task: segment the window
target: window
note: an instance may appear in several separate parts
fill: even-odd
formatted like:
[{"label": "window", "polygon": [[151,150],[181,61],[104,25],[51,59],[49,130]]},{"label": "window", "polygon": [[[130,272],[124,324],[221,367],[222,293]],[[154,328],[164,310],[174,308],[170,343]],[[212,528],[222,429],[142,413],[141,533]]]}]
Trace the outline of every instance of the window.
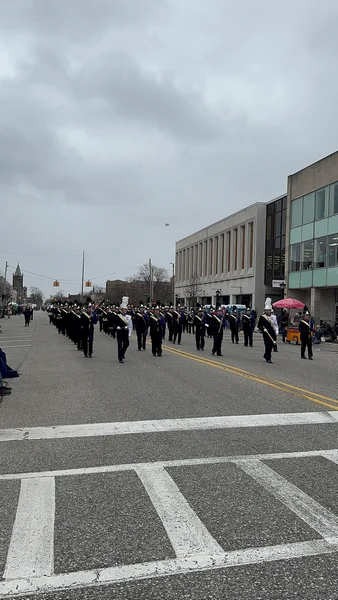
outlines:
[{"label": "window", "polygon": [[215,274],[218,274],[219,270],[218,271],[219,263],[219,239],[217,235],[215,238]]},{"label": "window", "polygon": [[281,256],[279,252],[275,252],[273,258],[273,274],[275,278],[278,278],[281,274]]},{"label": "window", "polygon": [[301,225],[302,223],[302,198],[298,198],[298,199],[293,201],[291,204],[291,228],[297,227]]},{"label": "window", "polygon": [[186,252],[184,248],[183,253],[183,267],[182,271],[183,279],[184,281],[186,278]]},{"label": "window", "polygon": [[302,223],[305,224],[310,223],[314,221],[314,213],[315,199],[315,195],[313,191],[312,193],[308,194],[303,197],[303,214]]},{"label": "window", "polygon": [[209,263],[210,275],[214,274],[213,273],[213,241],[211,238],[209,241]]},{"label": "window", "polygon": [[286,209],[283,209],[282,214],[282,225],[281,234],[284,235],[286,234],[286,216],[287,212]]},{"label": "window", "polygon": [[204,276],[208,275],[207,274],[207,241],[205,241],[204,244]]},{"label": "window", "polygon": [[221,234],[221,273],[224,273],[224,253],[225,249],[224,240],[224,234]]},{"label": "window", "polygon": [[328,187],[324,188],[321,188],[323,189],[316,191],[315,196],[315,220],[319,220],[324,218],[327,217],[328,206]]},{"label": "window", "polygon": [[276,212],[280,212],[282,208],[282,200],[279,200],[275,202],[275,208]]},{"label": "window", "polygon": [[273,239],[274,235],[274,216],[272,215],[267,217],[266,228],[266,239]]},{"label": "window", "polygon": [[295,272],[300,271],[300,243],[292,245],[291,244],[290,251],[290,270],[291,272]]},{"label": "window", "polygon": [[201,276],[198,273],[198,244],[196,244],[195,247],[194,264],[194,275]]},{"label": "window", "polygon": [[231,268],[231,232],[227,232],[227,272],[230,272]]},{"label": "window", "polygon": [[186,250],[186,279],[189,279],[190,277],[190,250],[188,247]]},{"label": "window", "polygon": [[337,266],[338,264],[338,233],[336,234],[330,235],[328,238],[328,259],[329,267]]},{"label": "window", "polygon": [[332,215],[338,214],[338,183],[336,183],[330,186],[330,207],[329,214]]},{"label": "window", "polygon": [[314,268],[322,268],[327,266],[327,239],[328,238],[324,237],[323,238],[319,238],[315,240],[315,253]]},{"label": "window", "polygon": [[245,232],[245,225],[243,226],[241,226],[241,270],[244,270],[245,268]]},{"label": "window", "polygon": [[202,277],[203,275],[203,244],[201,243],[199,243],[199,277]]},{"label": "window", "polygon": [[278,236],[280,236],[281,232],[281,212],[277,212],[275,215],[275,224],[274,233],[275,237]]},{"label": "window", "polygon": [[306,270],[313,269],[314,257],[314,242],[313,240],[309,240],[304,242],[303,242],[301,246],[301,270]]},{"label": "window", "polygon": [[238,265],[238,229],[234,229],[234,270],[237,271]]},{"label": "window", "polygon": [[249,241],[249,256],[248,267],[249,269],[253,267],[253,241],[254,233],[253,226],[253,222],[250,222],[248,225]]},{"label": "window", "polygon": [[274,202],[267,204],[267,215],[273,215],[275,211],[275,204]]}]

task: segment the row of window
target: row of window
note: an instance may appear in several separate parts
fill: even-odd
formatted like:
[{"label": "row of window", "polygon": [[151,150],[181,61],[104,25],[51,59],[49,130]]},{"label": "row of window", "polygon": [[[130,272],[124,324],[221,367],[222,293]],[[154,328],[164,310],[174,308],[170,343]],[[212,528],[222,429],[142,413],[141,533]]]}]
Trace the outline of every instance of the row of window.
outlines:
[{"label": "row of window", "polygon": [[232,271],[240,271],[252,268],[253,264],[254,222],[248,224],[219,235],[179,251],[176,258],[176,281],[186,281],[193,278],[199,278],[228,273]]},{"label": "row of window", "polygon": [[297,227],[315,221],[317,221],[332,215],[338,214],[338,182],[310,193],[291,202],[291,228]]},{"label": "row of window", "polygon": [[290,250],[290,272],[294,272],[312,269],[324,268],[338,266],[338,233],[332,235],[291,245]]}]

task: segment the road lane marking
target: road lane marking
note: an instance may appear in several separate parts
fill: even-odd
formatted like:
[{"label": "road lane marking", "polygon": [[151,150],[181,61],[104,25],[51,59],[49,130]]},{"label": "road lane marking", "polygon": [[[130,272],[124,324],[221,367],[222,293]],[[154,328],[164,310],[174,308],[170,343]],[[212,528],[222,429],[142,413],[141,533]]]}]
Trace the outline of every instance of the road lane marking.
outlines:
[{"label": "road lane marking", "polygon": [[94,437],[169,432],[237,428],[244,428],[301,425],[328,424],[338,423],[338,413],[334,411],[321,412],[287,413],[242,415],[173,419],[120,422],[104,423],[89,423],[85,424],[22,428],[16,428],[0,429],[0,442],[30,440],[75,438]]},{"label": "road lane marking", "polygon": [[163,349],[170,353],[190,359],[205,365],[220,369],[221,370],[256,382],[279,390],[295,396],[304,398],[313,402],[333,409],[338,411],[338,399],[327,397],[305,389],[272,379],[259,375],[254,374],[234,366],[192,354],[178,349],[163,345]]},{"label": "road lane marking", "polygon": [[147,492],[156,511],[159,516],[166,531],[169,539],[178,558],[183,558],[193,555],[203,554],[210,555],[221,555],[225,552],[212,536],[196,514],[192,509],[174,481],[163,467],[150,465],[146,467],[136,467],[136,472]]},{"label": "road lane marking", "polygon": [[335,544],[338,544],[338,539],[332,539],[330,544],[324,540],[316,540],[271,546],[251,548],[207,556],[203,554],[179,559],[173,559],[83,571],[55,575],[48,577],[29,578],[0,582],[0,598],[17,597],[27,594],[45,593],[82,588],[88,588],[170,576],[181,575],[256,564],[322,555],[329,555],[335,552]]},{"label": "road lane marking", "polygon": [[52,575],[54,571],[54,530],[55,508],[55,481],[54,477],[42,478],[38,477],[34,479],[22,479],[18,506],[4,572],[4,579],[8,580]]},{"label": "road lane marking", "polygon": [[2,347],[7,349],[27,347],[32,347],[32,344],[24,345],[12,345],[4,344]]},{"label": "road lane marking", "polygon": [[331,537],[338,539],[338,517],[317,502],[296,486],[288,481],[278,473],[259,460],[252,460],[250,461],[239,461],[237,464],[241,469],[277,499],[290,509],[295,514],[325,539],[327,540]]},{"label": "road lane marking", "polygon": [[314,457],[321,457],[331,459],[338,453],[338,449],[336,450],[320,450],[296,452],[262,454],[214,457],[207,457],[161,461],[117,464],[94,467],[84,467],[71,469],[47,471],[4,474],[0,474],[0,480],[16,480],[43,477],[55,477],[85,475],[118,472],[135,470],[138,468],[157,467],[166,468],[193,466],[223,464],[242,461],[261,460],[263,461],[285,459],[295,459]]}]

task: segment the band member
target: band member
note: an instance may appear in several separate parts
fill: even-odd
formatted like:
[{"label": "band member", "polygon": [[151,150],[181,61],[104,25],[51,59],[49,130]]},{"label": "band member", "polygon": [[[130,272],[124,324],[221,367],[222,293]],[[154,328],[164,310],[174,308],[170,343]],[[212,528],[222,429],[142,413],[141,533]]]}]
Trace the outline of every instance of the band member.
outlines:
[{"label": "band member", "polygon": [[230,315],[229,313],[229,321],[231,332],[231,337],[232,343],[234,343],[238,344],[239,342],[239,337],[238,333],[239,325],[239,319],[236,306],[233,306],[233,310],[232,311]]},{"label": "band member", "polygon": [[258,328],[263,335],[265,350],[264,357],[267,363],[272,364],[271,355],[273,347],[276,342],[276,336],[275,329],[270,319],[272,310],[271,300],[270,298],[266,298],[264,313],[260,317],[258,323]]},{"label": "band member", "polygon": [[314,329],[312,320],[310,319],[310,315],[307,310],[301,319],[300,319],[299,323],[299,327],[301,343],[301,358],[306,360],[305,352],[307,347],[309,361],[310,360],[313,360],[312,341],[312,334]]},{"label": "band member", "polygon": [[177,309],[173,311],[173,343],[175,344],[177,339],[177,344],[181,346],[182,328],[182,323],[180,311],[180,307],[177,307]]},{"label": "band member", "polygon": [[211,316],[211,320],[210,329],[212,333],[214,342],[212,351],[212,355],[223,356],[222,353],[223,329],[224,325],[224,320],[221,309],[217,309]]},{"label": "band member", "polygon": [[253,338],[252,321],[250,308],[247,308],[245,313],[242,316],[242,323],[244,338],[244,346],[248,348],[248,345],[253,348]]},{"label": "band member", "polygon": [[93,353],[94,326],[97,322],[97,316],[95,311],[93,311],[92,305],[90,300],[81,313],[81,326],[82,348],[85,357],[91,358]]},{"label": "band member", "polygon": [[134,322],[137,336],[138,350],[146,350],[146,341],[148,330],[148,316],[143,305],[142,305],[135,311]]},{"label": "band member", "polygon": [[167,325],[169,334],[168,339],[169,342],[172,342],[173,340],[174,327],[173,314],[173,307],[170,307],[168,311],[167,310],[165,314],[165,318]]},{"label": "band member", "polygon": [[122,302],[121,307],[121,313],[115,314],[116,332],[118,351],[118,357],[119,363],[123,363],[125,358],[126,351],[129,346],[129,338],[133,330],[132,320],[131,316],[127,312],[127,304]]},{"label": "band member", "polygon": [[203,313],[202,309],[198,309],[193,322],[195,329],[195,333],[196,347],[198,351],[203,351],[205,344],[205,336],[206,320],[204,315],[203,317]]},{"label": "band member", "polygon": [[156,307],[153,314],[150,312],[149,319],[150,334],[152,345],[152,352],[153,356],[162,357],[162,347],[163,327],[165,323],[164,317],[160,313],[159,307]]}]

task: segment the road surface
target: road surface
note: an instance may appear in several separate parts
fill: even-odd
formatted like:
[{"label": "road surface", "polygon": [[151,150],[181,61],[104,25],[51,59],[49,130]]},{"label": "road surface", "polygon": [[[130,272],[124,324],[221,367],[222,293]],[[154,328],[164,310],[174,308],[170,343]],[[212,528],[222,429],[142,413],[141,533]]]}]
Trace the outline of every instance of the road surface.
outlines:
[{"label": "road surface", "polygon": [[301,361],[299,347],[279,344],[279,352],[273,355],[274,365],[263,362],[262,339],[256,334],[253,349],[230,344],[228,332],[223,345],[223,358],[212,357],[210,339],[203,354],[195,350],[192,336],[185,333],[180,347],[165,342],[163,358],[154,358],[150,351],[138,352],[133,338],[124,365],[117,362],[116,341],[96,330],[93,359],[87,359],[49,323],[46,315],[38,312],[28,329],[20,316],[1,321],[0,347],[5,348],[11,366],[20,368],[21,377],[13,382],[13,394],[2,401],[0,411],[0,598],[38,598],[42,600],[111,600],[182,600],[267,599],[337,600],[338,532],[338,428],[337,353],[315,349],[313,362]]}]

